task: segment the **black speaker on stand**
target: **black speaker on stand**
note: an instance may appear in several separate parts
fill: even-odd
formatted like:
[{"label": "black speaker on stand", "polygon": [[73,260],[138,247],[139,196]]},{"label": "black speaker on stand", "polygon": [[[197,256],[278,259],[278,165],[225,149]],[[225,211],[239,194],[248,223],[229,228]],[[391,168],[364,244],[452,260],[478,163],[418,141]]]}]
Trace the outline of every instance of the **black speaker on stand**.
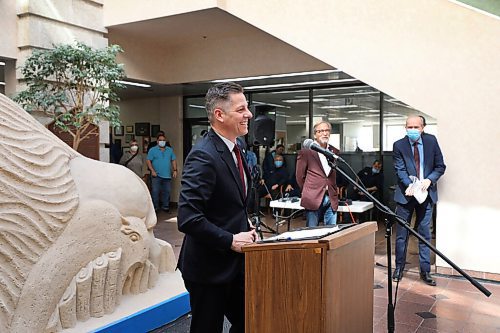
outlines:
[{"label": "black speaker on stand", "polygon": [[269,113],[276,110],[276,107],[271,106],[267,105],[255,105],[250,108],[254,117],[251,119],[250,124],[249,139],[250,143],[256,146],[261,146],[270,147],[274,145],[275,133],[275,121],[273,118],[269,117]]},{"label": "black speaker on stand", "polygon": [[[268,105],[253,105],[250,109],[254,117],[250,120],[249,137],[249,143],[256,147],[263,146],[268,149],[274,145],[275,135],[275,117],[269,117],[269,113],[274,111],[275,116],[276,107]],[[253,203],[251,219],[261,240],[263,239],[262,232],[275,233],[277,232],[260,220],[259,200],[260,201],[257,188],[259,183],[260,175],[256,175],[252,181],[252,189],[251,194],[253,197]]]}]

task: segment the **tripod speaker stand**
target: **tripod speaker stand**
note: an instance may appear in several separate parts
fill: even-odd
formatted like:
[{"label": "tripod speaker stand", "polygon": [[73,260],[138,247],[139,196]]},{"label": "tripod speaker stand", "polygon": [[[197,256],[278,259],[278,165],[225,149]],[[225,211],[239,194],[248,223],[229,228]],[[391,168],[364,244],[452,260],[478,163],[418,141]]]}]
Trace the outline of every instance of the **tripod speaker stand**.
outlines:
[{"label": "tripod speaker stand", "polygon": [[259,202],[260,200],[258,192],[257,187],[260,177],[259,171],[255,170],[252,174],[252,181],[251,194],[253,197],[254,202],[253,203],[253,213],[251,217],[252,224],[255,226],[257,234],[259,235],[260,240],[263,240],[263,232],[269,233],[276,234],[276,231],[261,221],[260,214],[260,206]]}]

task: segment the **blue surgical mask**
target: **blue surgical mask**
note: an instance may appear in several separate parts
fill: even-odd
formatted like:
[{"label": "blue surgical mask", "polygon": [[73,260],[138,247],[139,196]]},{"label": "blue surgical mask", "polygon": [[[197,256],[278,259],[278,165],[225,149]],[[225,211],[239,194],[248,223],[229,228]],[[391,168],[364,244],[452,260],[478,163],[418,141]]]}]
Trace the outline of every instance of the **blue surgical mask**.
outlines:
[{"label": "blue surgical mask", "polygon": [[420,131],[417,129],[407,129],[407,134],[408,138],[412,141],[417,141],[419,139],[420,135]]},{"label": "blue surgical mask", "polygon": [[166,146],[166,141],[158,141],[159,148],[160,147],[162,148]]},{"label": "blue surgical mask", "polygon": [[372,167],[372,172],[373,174],[377,174],[381,171],[379,169]]},{"label": "blue surgical mask", "polygon": [[283,161],[275,161],[274,163],[276,168],[278,168],[282,167],[283,163]]}]

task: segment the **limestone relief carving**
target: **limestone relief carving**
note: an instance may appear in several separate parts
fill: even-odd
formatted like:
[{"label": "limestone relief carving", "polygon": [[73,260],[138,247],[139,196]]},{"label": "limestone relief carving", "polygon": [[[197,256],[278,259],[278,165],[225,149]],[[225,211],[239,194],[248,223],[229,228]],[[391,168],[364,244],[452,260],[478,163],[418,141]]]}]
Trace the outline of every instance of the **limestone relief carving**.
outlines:
[{"label": "limestone relief carving", "polygon": [[140,293],[154,287],[160,273],[175,270],[175,258],[170,244],[155,238],[152,230],[157,221],[146,185],[127,168],[88,159],[74,151],[8,98],[0,93],[0,217],[0,322],[0,332],[53,332],[72,327],[78,322],[112,313],[119,304],[122,293]]}]

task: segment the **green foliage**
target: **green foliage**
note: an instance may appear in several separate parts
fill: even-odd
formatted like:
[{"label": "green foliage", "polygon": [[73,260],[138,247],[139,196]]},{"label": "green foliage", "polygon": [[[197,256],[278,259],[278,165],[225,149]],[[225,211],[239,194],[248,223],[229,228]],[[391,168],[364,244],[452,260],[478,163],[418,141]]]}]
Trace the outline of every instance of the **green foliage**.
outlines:
[{"label": "green foliage", "polygon": [[21,69],[27,88],[15,97],[15,101],[22,105],[28,112],[41,111],[53,119],[56,125],[61,131],[70,133],[73,138],[73,148],[77,150],[80,142],[92,135],[98,135],[98,129],[91,124],[97,125],[104,120],[109,121],[112,128],[120,125],[119,114],[119,107],[110,103],[119,100],[116,90],[125,86],[117,82],[125,77],[123,65],[116,63],[116,55],[123,50],[117,45],[112,45],[100,50],[91,48],[82,43],[76,43],[76,45],[56,45],[50,50],[35,50],[25,63]]}]

